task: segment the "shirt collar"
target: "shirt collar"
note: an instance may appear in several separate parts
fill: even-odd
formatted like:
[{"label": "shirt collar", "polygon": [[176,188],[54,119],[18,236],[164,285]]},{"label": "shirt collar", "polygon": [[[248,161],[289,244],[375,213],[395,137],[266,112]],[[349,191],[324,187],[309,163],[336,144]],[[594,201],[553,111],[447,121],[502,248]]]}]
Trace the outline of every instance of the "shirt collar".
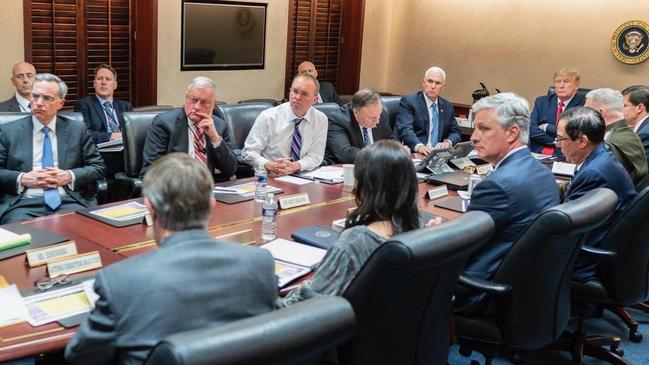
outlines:
[{"label": "shirt collar", "polygon": [[[564,109],[565,111],[565,107],[566,109],[568,104],[569,104],[576,94],[575,92],[571,98],[563,102],[564,104]],[[556,103],[557,107],[558,107],[558,106],[561,101],[557,96],[557,105]]]},{"label": "shirt collar", "polygon": [[16,92],[15,97],[17,101],[23,109],[28,110],[30,110],[30,105],[31,101],[25,98],[21,95],[18,92],[17,94]]},{"label": "shirt collar", "polygon": [[434,101],[429,98],[426,94],[427,93],[423,93],[427,107],[427,109],[430,109],[431,105],[434,104],[436,105],[437,109],[439,109],[438,105],[439,97],[434,100]]},{"label": "shirt collar", "polygon": [[97,95],[95,95],[99,101],[102,106],[104,106],[104,104],[106,101],[110,102],[111,106],[113,106],[113,99],[109,100],[101,96]]},{"label": "shirt collar", "polygon": [[[32,115],[32,121],[33,125],[34,135],[41,132],[42,128],[46,126],[40,122],[36,117]],[[55,115],[53,119],[47,126],[54,134],[56,134],[56,126],[57,118]]]},{"label": "shirt collar", "polygon": [[522,145],[509,151],[499,162],[495,165],[494,170],[497,170],[498,168],[502,163],[504,161],[511,155],[514,153],[527,147],[526,145]]},{"label": "shirt collar", "polygon": [[304,115],[305,116],[300,117],[296,116],[293,111],[289,103],[288,107],[291,118],[290,121],[292,122],[296,119],[303,119],[302,122],[308,124],[310,119],[310,114],[314,108],[314,106],[309,107],[309,108]]},{"label": "shirt collar", "polygon": [[637,133],[640,128],[640,126],[649,118],[649,114],[642,119],[643,120],[638,121],[638,122],[633,128],[634,132],[636,132]]}]

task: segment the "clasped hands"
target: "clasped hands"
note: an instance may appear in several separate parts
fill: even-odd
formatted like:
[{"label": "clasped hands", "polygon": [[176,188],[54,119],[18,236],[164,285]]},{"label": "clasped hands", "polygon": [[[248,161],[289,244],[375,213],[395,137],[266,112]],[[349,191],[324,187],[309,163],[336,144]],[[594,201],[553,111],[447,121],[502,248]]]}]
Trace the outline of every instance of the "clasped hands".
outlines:
[{"label": "clasped hands", "polygon": [[275,161],[269,161],[264,164],[264,166],[268,172],[273,173],[279,175],[288,175],[292,173],[297,172],[301,170],[301,166],[299,162],[292,161],[288,158],[281,158]]},{"label": "clasped hands", "polygon": [[21,177],[21,185],[28,188],[49,189],[67,185],[72,181],[72,177],[69,171],[63,170],[53,167],[49,167],[43,169],[35,170],[25,173]]}]

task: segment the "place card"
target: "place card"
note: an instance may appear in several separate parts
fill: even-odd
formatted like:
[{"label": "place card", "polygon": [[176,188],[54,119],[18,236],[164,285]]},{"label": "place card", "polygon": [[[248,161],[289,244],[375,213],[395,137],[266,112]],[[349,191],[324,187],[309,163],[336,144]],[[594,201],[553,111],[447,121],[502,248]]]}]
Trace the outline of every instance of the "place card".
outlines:
[{"label": "place card", "polygon": [[51,261],[66,257],[77,255],[78,253],[75,241],[67,241],[62,243],[39,248],[26,250],[26,255],[29,267],[34,267],[46,264]]},{"label": "place card", "polygon": [[287,209],[310,204],[310,199],[309,201],[308,193],[300,193],[279,198],[279,205],[281,209]]},{"label": "place card", "polygon": [[476,169],[477,174],[482,175],[487,175],[493,171],[493,165],[491,164],[483,164],[485,165],[481,165],[477,166],[477,171]]},{"label": "place card", "polygon": [[47,266],[49,277],[53,278],[60,275],[76,273],[95,269],[103,267],[99,251],[93,251],[88,253],[80,254],[48,262]]},{"label": "place card", "polygon": [[229,233],[213,237],[218,240],[223,240],[227,241],[234,242],[244,245],[254,245],[256,242],[252,229],[248,229],[246,230]]},{"label": "place card", "polygon": [[428,188],[427,195],[430,200],[431,200],[443,197],[448,195],[449,194],[448,190],[447,185],[443,185],[436,187],[429,189]]}]

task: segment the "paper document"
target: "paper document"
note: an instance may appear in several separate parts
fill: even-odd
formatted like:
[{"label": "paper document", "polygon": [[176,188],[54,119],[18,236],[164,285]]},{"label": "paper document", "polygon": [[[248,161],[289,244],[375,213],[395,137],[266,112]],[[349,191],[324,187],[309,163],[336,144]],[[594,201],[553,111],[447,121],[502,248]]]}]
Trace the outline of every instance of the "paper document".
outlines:
[{"label": "paper document", "polygon": [[292,281],[309,273],[311,269],[306,267],[295,265],[280,261],[275,260],[275,273],[278,278],[278,284],[279,288],[283,287]]},{"label": "paper document", "polygon": [[0,288],[0,327],[7,326],[25,321],[28,317],[26,308],[23,302],[23,300],[15,284],[11,286]]},{"label": "paper document", "polygon": [[263,245],[260,247],[270,251],[272,255],[275,259],[288,263],[311,268],[315,267],[323,258],[327,252],[326,250],[284,239],[278,238]]},{"label": "paper document", "polygon": [[124,147],[122,146],[115,146],[117,147],[113,147],[97,148],[98,152],[120,152],[124,150]]},{"label": "paper document", "polygon": [[115,139],[117,140],[112,140],[105,142],[97,144],[97,148],[100,149],[110,147],[122,146],[123,144],[123,140],[121,139]]},{"label": "paper document", "polygon": [[303,185],[308,184],[313,182],[314,181],[310,180],[293,176],[287,175],[288,176],[284,176],[275,178],[275,181],[279,181],[292,184],[299,185]]},{"label": "paper document", "polygon": [[126,221],[135,218],[142,218],[148,211],[145,205],[134,201],[126,203],[107,208],[99,209],[91,212],[91,214],[108,219],[119,221]]},{"label": "paper document", "polygon": [[[238,185],[219,186],[215,187],[214,192],[221,194],[234,194],[246,197],[253,196],[255,193],[255,182],[248,182],[250,183],[236,184]],[[279,188],[268,185],[267,184],[266,189],[266,193],[276,193],[282,191]]]},{"label": "paper document", "polygon": [[312,171],[300,174],[299,176],[316,180],[322,180],[336,182],[343,182],[343,168],[334,166],[325,166],[316,169]]},{"label": "paper document", "polygon": [[566,176],[573,176],[576,165],[571,163],[558,162],[554,162],[553,164],[552,171],[554,174]]},{"label": "paper document", "polygon": [[17,234],[6,229],[0,228],[0,251],[9,249],[21,246],[28,245],[31,241],[31,235],[27,234]]},{"label": "paper document", "polygon": [[28,321],[31,326],[38,326],[53,322],[57,320],[90,311],[98,297],[92,289],[94,282],[94,278],[78,284],[61,289],[49,290],[41,294],[34,295],[24,298],[24,303],[28,312]]}]

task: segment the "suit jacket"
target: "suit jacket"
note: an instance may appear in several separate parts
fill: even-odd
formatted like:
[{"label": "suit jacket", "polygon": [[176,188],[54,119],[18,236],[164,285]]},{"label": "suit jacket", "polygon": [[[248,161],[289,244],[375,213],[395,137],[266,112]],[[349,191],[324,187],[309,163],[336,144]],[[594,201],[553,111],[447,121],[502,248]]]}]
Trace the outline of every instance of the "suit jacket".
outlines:
[{"label": "suit jacket", "polygon": [[[486,212],[491,216],[495,223],[494,235],[490,240],[470,257],[463,272],[470,277],[487,280],[491,279],[514,242],[541,211],[559,204],[559,192],[555,178],[549,169],[533,158],[528,149],[524,148],[513,153],[505,158],[497,169],[474,188],[468,210],[478,210]],[[485,295],[459,285],[456,291],[456,308],[470,312],[480,312],[487,309],[487,299]],[[534,186],[533,192],[529,186]]]},{"label": "suit jacket", "polygon": [[[94,144],[85,126],[82,122],[57,117],[56,128],[58,159],[58,168],[65,170],[70,170],[75,174],[74,192],[64,187],[67,193],[80,204],[86,206],[96,204],[96,200],[88,187],[99,179],[104,178],[105,165]],[[17,180],[20,173],[32,171],[33,165],[33,130],[32,115],[0,126],[0,188],[4,194],[0,202],[0,216],[23,196],[24,191],[17,191]]]},{"label": "suit jacket", "polygon": [[[329,122],[325,155],[325,160],[328,164],[345,163],[354,163],[357,154],[364,146],[363,136],[351,107],[351,102],[340,108],[340,111],[329,117]],[[394,139],[389,123],[389,118],[386,110],[383,109],[379,122],[376,127],[369,130],[372,135],[374,142],[384,139]]]},{"label": "suit jacket", "polygon": [[197,328],[220,325],[273,310],[277,296],[277,282],[274,272],[274,260],[268,251],[214,240],[202,229],[177,232],[166,238],[157,251],[125,260],[109,266],[99,271],[95,279],[94,290],[100,296],[89,316],[66,347],[65,358],[69,364],[139,364],[143,363],[151,349],[162,339],[172,334]]},{"label": "suit jacket", "polygon": [[[397,112],[396,121],[396,137],[412,150],[418,143],[427,144],[429,138],[430,122],[430,112],[427,106],[423,92],[420,91],[416,93],[404,96],[401,98]],[[461,142],[461,133],[454,115],[454,109],[452,103],[443,98],[438,97],[439,124],[439,136],[440,141],[448,139],[454,144]]]},{"label": "suit jacket", "polygon": [[[189,130],[188,121],[183,108],[179,108],[157,115],[153,120],[153,124],[146,137],[143,154],[143,166],[141,172],[142,178],[152,163],[167,153],[178,152],[189,153],[188,136]],[[213,147],[211,141],[206,136],[206,152],[208,160],[208,167],[215,181],[228,179],[235,174],[238,164],[237,159],[233,152],[234,139],[228,124],[213,114],[216,130],[222,138],[222,142],[217,148]]]},{"label": "suit jacket", "polygon": [[[530,117],[530,140],[529,144],[532,152],[540,152],[546,146],[550,146],[554,147],[554,141],[556,137],[556,127],[557,96],[554,94],[537,97],[534,107]],[[585,97],[579,94],[575,94],[563,111],[578,106],[583,106],[585,102]],[[547,123],[548,125],[545,132],[541,130],[538,126]]]},{"label": "suit jacket", "polygon": [[634,185],[638,186],[643,179],[647,176],[648,170],[647,161],[642,143],[640,139],[627,124],[625,120],[623,119],[606,126],[606,131],[604,139],[606,147],[611,151],[616,158],[628,173],[633,181]]},{"label": "suit jacket", "polygon": [[0,103],[0,112],[22,112],[22,111],[18,102],[14,94],[12,97]]},{"label": "suit jacket", "polygon": [[[83,114],[85,124],[90,132],[95,143],[101,143],[109,141],[110,139],[111,132],[107,132],[107,122],[103,107],[95,94],[81,99],[75,104],[74,111]],[[113,99],[113,105],[121,128],[123,121],[122,114],[134,110],[129,102],[116,99]]]},{"label": "suit jacket", "polygon": [[[584,244],[595,247],[599,247],[610,225],[621,211],[625,210],[629,203],[636,195],[636,191],[630,178],[620,163],[609,153],[603,145],[599,145],[589,154],[571,180],[563,197],[562,202],[574,200],[582,196],[587,192],[593,189],[602,187],[612,189],[618,195],[618,203],[614,213],[600,226],[589,233]],[[574,270],[573,279],[580,281],[588,281],[596,278],[597,259],[589,255],[584,255],[579,257]]]},{"label": "suit jacket", "polygon": [[339,96],[336,91],[332,83],[325,81],[319,81],[320,86],[320,90],[319,92],[323,103],[332,102],[340,104]]},{"label": "suit jacket", "polygon": [[647,159],[648,162],[649,160],[649,118],[646,118],[642,123],[641,125],[637,131],[637,133],[641,140],[645,151],[645,155]]}]

